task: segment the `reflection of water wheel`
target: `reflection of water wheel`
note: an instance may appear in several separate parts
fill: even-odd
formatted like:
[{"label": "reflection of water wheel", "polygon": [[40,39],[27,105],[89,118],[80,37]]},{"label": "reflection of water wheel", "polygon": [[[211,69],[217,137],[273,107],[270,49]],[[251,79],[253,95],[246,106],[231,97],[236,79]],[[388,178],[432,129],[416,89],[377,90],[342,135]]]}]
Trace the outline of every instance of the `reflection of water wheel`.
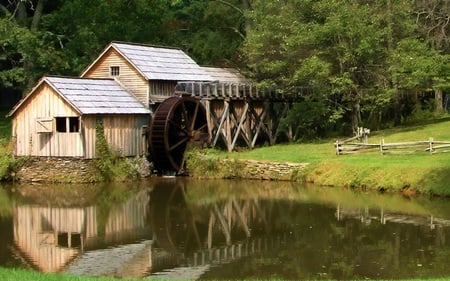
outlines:
[{"label": "reflection of water wheel", "polygon": [[177,252],[182,248],[187,251],[192,248],[200,247],[200,239],[196,223],[193,215],[190,209],[187,205],[186,199],[185,188],[183,185],[174,184],[173,182],[164,182],[156,185],[152,191],[150,197],[150,214],[152,227],[155,237],[157,246],[171,252]]},{"label": "reflection of water wheel", "polygon": [[149,143],[151,156],[156,170],[160,171],[174,171],[179,172],[183,169],[184,163],[184,154],[189,143],[198,143],[202,145],[207,139],[208,135],[206,115],[205,110],[199,100],[193,98],[173,96],[163,101],[158,107],[154,114],[150,129]]},{"label": "reflection of water wheel", "polygon": [[167,184],[160,184],[155,186],[155,189],[152,191],[150,199],[152,226],[158,246],[170,252],[175,252],[178,245],[176,236],[180,233],[186,234],[187,209],[184,194],[184,187]]}]

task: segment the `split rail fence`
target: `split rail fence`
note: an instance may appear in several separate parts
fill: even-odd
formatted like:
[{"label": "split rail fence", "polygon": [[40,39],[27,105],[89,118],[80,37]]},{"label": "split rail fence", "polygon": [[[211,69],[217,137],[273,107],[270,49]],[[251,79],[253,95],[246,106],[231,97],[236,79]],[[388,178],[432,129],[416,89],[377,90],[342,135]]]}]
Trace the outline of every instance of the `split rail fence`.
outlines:
[{"label": "split rail fence", "polygon": [[378,151],[382,154],[402,154],[425,153],[433,154],[438,153],[443,153],[450,152],[450,141],[436,141],[432,138],[426,141],[402,142],[390,143],[386,143],[382,138],[379,143],[353,143],[354,138],[350,138],[352,139],[341,141],[337,140],[335,143],[336,155],[351,154]]}]

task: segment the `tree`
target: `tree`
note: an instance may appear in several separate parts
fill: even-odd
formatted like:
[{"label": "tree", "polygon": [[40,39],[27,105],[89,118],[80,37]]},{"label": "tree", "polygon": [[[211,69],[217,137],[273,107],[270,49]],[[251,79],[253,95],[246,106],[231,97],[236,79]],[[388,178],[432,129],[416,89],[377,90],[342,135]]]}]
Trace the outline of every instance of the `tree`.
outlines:
[{"label": "tree", "polygon": [[42,75],[42,71],[54,67],[58,60],[48,36],[44,32],[40,32],[39,28],[45,6],[47,2],[45,0],[33,1],[28,1],[12,0],[7,2],[7,5],[0,4],[0,9],[2,12],[0,20],[0,47],[0,81],[5,86],[21,90],[31,87],[38,78]]},{"label": "tree", "polygon": [[251,8],[251,4],[249,0],[223,0],[205,1],[201,0],[181,1],[173,1],[171,8],[174,11],[168,22],[169,31],[172,33],[171,38],[171,45],[179,46],[192,56],[198,63],[209,65],[235,65],[239,64],[238,50],[245,38],[247,20],[245,16],[245,11]]},{"label": "tree", "polygon": [[[407,42],[420,42],[416,19],[413,15],[413,6],[411,1],[345,1],[341,0],[319,1],[253,1],[253,10],[248,13],[252,23],[243,49],[254,77],[262,86],[273,87],[287,94],[299,91],[303,93],[304,102],[322,102],[328,106],[330,122],[339,121],[343,124],[349,123],[353,132],[360,126],[370,123],[378,129],[384,116],[389,119],[395,117],[404,100],[399,97],[405,94],[412,97],[414,92],[434,90],[446,83],[445,67],[448,63],[448,57],[441,55],[425,44],[416,44],[417,50],[408,53],[418,64],[412,73],[403,72],[407,66],[402,58]],[[408,83],[408,91],[399,91],[408,81],[416,84]],[[410,113],[405,109],[401,114]],[[289,118],[289,122],[293,122],[294,118]],[[304,87],[310,91],[302,91]]]}]

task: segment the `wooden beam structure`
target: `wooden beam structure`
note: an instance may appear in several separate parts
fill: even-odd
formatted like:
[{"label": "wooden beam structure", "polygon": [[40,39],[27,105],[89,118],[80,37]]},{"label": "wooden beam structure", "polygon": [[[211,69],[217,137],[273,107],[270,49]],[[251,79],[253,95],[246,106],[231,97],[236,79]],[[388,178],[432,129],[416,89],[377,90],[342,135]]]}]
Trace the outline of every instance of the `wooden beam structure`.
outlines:
[{"label": "wooden beam structure", "polygon": [[276,143],[281,134],[280,125],[281,120],[286,116],[292,103],[301,99],[300,93],[286,95],[271,91],[262,91],[252,84],[238,84],[218,82],[185,82],[177,84],[175,94],[194,97],[200,99],[206,110],[207,116],[208,130],[210,137],[210,144],[212,147],[221,146],[225,147],[228,151],[232,151],[239,147],[246,147],[252,149],[259,144],[267,144],[272,145]]}]

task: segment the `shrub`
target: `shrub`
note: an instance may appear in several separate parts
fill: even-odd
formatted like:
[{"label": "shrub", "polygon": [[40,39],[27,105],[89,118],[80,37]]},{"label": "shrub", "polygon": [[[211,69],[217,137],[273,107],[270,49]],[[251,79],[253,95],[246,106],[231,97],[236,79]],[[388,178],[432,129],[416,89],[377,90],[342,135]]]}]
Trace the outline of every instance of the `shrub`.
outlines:
[{"label": "shrub", "polygon": [[17,170],[25,160],[21,158],[22,159],[14,158],[11,142],[5,139],[0,139],[0,181],[13,180]]},{"label": "shrub", "polygon": [[121,181],[137,179],[140,174],[140,164],[142,159],[137,157],[133,160],[123,157],[122,153],[111,148],[104,135],[103,121],[99,119],[96,124],[96,140],[95,144],[96,148],[96,156],[93,162],[99,173],[99,180],[107,182],[112,181]]}]

